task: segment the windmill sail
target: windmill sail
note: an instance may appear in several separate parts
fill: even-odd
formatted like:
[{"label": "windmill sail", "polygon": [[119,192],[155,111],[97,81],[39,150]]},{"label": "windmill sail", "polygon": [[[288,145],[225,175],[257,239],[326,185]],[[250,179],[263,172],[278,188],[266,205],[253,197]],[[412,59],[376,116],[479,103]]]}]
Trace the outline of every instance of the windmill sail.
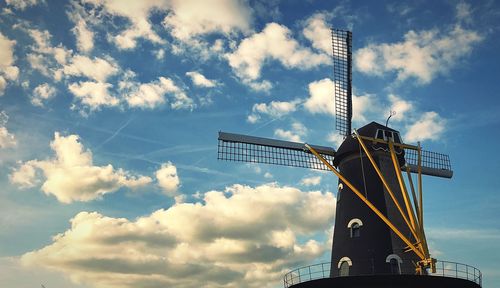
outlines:
[{"label": "windmill sail", "polygon": [[[329,170],[327,166],[324,164],[305,147],[305,143],[300,143],[238,134],[219,132],[218,155],[218,160],[238,161],[242,162],[259,163],[298,167],[321,170]],[[329,147],[314,145],[310,145],[324,157],[329,163],[333,163],[333,159],[335,154],[335,150]]]},{"label": "windmill sail", "polygon": [[343,30],[333,29],[331,31],[332,35],[333,57],[334,79],[335,108],[336,122],[336,128],[341,135],[347,136],[351,134],[352,104],[352,32]]},{"label": "windmill sail", "polygon": [[[450,159],[448,155],[429,151],[422,150],[421,165],[421,170],[422,174],[432,176],[447,178],[451,178],[453,175]],[[418,154],[416,150],[409,149],[405,149],[405,160],[411,171],[409,172],[418,173]]]}]

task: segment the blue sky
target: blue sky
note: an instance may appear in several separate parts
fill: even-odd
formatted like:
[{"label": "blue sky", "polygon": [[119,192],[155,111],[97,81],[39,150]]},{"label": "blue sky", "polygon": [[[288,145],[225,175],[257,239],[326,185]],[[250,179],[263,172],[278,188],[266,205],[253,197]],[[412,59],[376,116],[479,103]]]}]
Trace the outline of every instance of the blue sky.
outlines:
[{"label": "blue sky", "polygon": [[354,128],[372,121],[384,122],[390,110],[398,112],[389,123],[411,144],[420,141],[425,149],[450,154],[455,176],[450,180],[426,177],[424,181],[426,227],[432,255],[438,259],[466,263],[482,270],[484,287],[499,287],[500,197],[498,193],[500,164],[496,150],[500,125],[500,101],[498,97],[500,6],[494,1],[189,1],[163,0],[133,1],[105,0],[67,1],[9,0],[0,2],[0,281],[1,287],[124,287],[281,287],[282,275],[292,268],[329,260],[335,208],[336,176],[325,173],[294,168],[216,161],[217,134],[219,130],[337,147],[341,138],[335,130],[330,33],[329,26],[353,30]]}]

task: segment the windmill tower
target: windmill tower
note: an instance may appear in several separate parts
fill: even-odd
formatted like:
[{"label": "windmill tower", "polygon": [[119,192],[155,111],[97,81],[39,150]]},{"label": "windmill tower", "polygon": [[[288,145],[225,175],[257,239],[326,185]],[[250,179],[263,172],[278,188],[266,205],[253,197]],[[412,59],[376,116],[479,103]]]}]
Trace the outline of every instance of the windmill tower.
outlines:
[{"label": "windmill tower", "polygon": [[[314,265],[294,270],[284,276],[285,287],[470,287],[481,287],[481,273],[475,268],[468,265],[435,260],[430,255],[424,230],[422,175],[451,178],[453,174],[448,155],[422,150],[421,146],[404,143],[399,132],[379,123],[372,122],[356,130],[351,128],[352,118],[352,32],[332,29],[336,128],[345,139],[337,150],[329,147],[271,139],[231,133],[219,132],[218,159],[225,160],[272,164],[331,171],[339,178],[331,263]],[[443,277],[428,277],[436,274]]]}]

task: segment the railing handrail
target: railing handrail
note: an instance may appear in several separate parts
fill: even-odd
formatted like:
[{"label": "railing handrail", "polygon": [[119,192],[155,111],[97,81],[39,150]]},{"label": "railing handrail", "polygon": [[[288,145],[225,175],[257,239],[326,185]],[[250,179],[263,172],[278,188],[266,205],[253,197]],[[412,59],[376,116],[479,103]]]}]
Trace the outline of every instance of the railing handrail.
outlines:
[{"label": "railing handrail", "polygon": [[[428,270],[428,275],[432,276],[456,278],[464,279],[472,281],[476,283],[480,286],[482,286],[482,274],[480,270],[472,266],[466,264],[455,262],[438,260],[436,263],[436,273],[432,273]],[[284,287],[287,288],[296,284],[317,279],[330,278],[330,272],[331,262],[323,262],[316,264],[310,265],[294,269],[284,275]],[[373,274],[362,274],[365,275],[384,275],[382,274],[371,273]],[[410,273],[402,273],[400,274],[410,275]]]}]

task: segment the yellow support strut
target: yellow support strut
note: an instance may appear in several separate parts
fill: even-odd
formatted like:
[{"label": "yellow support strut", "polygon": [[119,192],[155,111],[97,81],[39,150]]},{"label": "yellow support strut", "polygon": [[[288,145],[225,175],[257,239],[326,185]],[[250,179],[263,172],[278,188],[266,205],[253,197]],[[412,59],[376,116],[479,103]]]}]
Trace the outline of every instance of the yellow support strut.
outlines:
[{"label": "yellow support strut", "polygon": [[418,234],[413,228],[399,203],[396,198],[392,190],[385,179],[376,163],[371,154],[368,150],[362,139],[365,138],[358,134],[356,130],[354,130],[357,139],[363,149],[365,153],[368,157],[374,169],[378,175],[390,197],[397,208],[399,212],[412,234],[414,238],[418,241],[420,241]]},{"label": "yellow support strut", "polygon": [[421,251],[414,246],[409,239],[408,239],[393,225],[389,219],[385,216],[357,189],[353,185],[350,181],[349,181],[326,160],[317,152],[313,148],[307,144],[305,144],[306,148],[312,153],[328,167],[340,180],[344,183],[365,203],[383,222],[387,224],[392,231],[406,244],[409,246],[420,259],[424,260],[425,258]]},{"label": "yellow support strut", "polygon": [[[409,198],[408,194],[402,175],[401,171],[395,151],[394,146],[392,141],[389,141],[389,148],[396,175],[399,183],[405,206],[406,206],[407,212],[410,219],[411,223],[412,226],[415,231],[419,231],[421,229],[418,227],[418,223],[415,220],[415,214]],[[416,239],[420,240],[421,235],[417,235],[420,236]]]}]

